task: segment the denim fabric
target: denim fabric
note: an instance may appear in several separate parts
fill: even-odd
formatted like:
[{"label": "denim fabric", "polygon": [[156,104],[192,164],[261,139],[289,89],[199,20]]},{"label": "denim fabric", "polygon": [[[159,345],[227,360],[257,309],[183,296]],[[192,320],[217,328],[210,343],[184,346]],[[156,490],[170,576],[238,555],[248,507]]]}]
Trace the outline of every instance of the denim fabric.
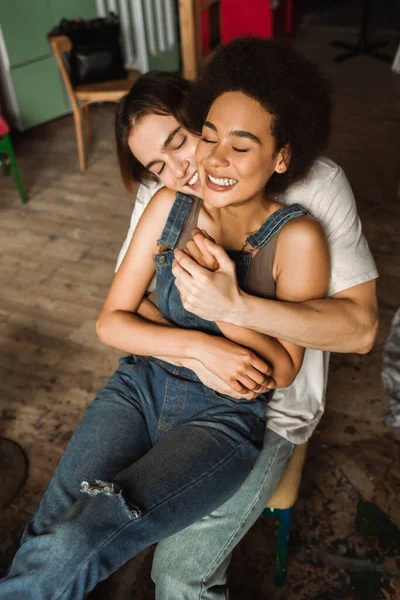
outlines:
[{"label": "denim fabric", "polygon": [[190,526],[175,534],[164,539],[157,545],[153,560],[152,577],[156,587],[156,600],[224,600],[228,597],[227,582],[227,570],[233,549],[256,521],[269,501],[285,469],[294,447],[292,443],[273,431],[266,428],[263,448],[250,474],[237,492],[226,502],[210,514]]},{"label": "denim fabric", "polygon": [[[0,598],[44,598],[65,598],[77,600],[143,548],[187,526],[213,510],[228,499],[248,475],[262,445],[264,421],[236,403],[212,394],[200,382],[180,378],[149,359],[132,357],[120,361],[119,368],[85,413],[64,454],[36,514],[25,532],[22,545],[14,560],[8,577],[0,583]],[[80,493],[81,482],[97,479],[113,481],[121,486],[129,502],[129,508],[121,494],[89,496]]]},{"label": "denim fabric", "polygon": [[[270,395],[262,395],[254,401],[238,401],[207,389],[191,371],[148,357],[131,356],[121,360],[118,369],[85,413],[58,466],[36,514],[28,526],[7,578],[0,582],[0,598],[79,599],[142,549],[183,529],[221,506],[241,485],[253,466],[261,448],[265,429],[264,405]],[[167,251],[156,256],[157,292],[164,315],[183,327],[187,326],[220,335],[216,325],[185,313],[171,273],[172,247],[188,214],[188,197],[178,195],[161,238],[167,239]],[[246,278],[250,262],[244,253],[236,253],[242,281]],[[99,490],[97,480],[108,482],[107,487]],[[84,488],[87,493],[81,494],[81,482],[87,482]]]},{"label": "denim fabric", "polygon": [[[185,310],[180,299],[179,291],[175,285],[171,272],[171,267],[174,256],[173,251],[176,246],[183,226],[190,212],[193,201],[191,197],[178,192],[173,206],[158,244],[166,249],[155,256],[157,282],[156,291],[159,306],[164,316],[179,326],[194,329],[200,329],[210,334],[221,335],[220,330],[214,322],[204,320]],[[296,203],[289,206],[285,205],[269,217],[257,232],[248,237],[246,241],[254,249],[260,248],[266,245],[275,234],[289,221],[307,213],[305,209]],[[245,290],[252,257],[251,252],[227,250],[227,254],[235,262],[237,279],[240,288]]]}]

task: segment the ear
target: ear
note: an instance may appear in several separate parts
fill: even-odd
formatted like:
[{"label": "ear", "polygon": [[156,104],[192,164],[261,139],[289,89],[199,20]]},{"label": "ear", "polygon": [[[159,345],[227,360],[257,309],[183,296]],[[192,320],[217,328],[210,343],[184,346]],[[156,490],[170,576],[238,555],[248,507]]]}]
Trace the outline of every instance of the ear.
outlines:
[{"label": "ear", "polygon": [[290,151],[288,146],[283,147],[278,153],[276,161],[275,170],[276,173],[281,174],[285,173],[287,170],[289,166],[290,162]]}]

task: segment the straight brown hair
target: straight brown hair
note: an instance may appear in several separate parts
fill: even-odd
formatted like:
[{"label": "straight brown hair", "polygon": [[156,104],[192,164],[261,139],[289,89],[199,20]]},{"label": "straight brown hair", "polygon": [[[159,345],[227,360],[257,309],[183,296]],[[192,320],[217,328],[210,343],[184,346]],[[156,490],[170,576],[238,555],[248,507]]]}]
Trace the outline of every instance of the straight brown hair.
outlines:
[{"label": "straight brown hair", "polygon": [[128,144],[128,139],[134,127],[144,116],[152,114],[172,116],[186,129],[194,131],[189,122],[188,110],[193,84],[179,75],[160,71],[151,71],[142,75],[136,80],[128,94],[118,104],[115,121],[115,129],[118,159],[121,176],[127,191],[131,193],[134,182],[144,183],[142,182],[157,181],[156,176],[148,172],[132,153]]}]

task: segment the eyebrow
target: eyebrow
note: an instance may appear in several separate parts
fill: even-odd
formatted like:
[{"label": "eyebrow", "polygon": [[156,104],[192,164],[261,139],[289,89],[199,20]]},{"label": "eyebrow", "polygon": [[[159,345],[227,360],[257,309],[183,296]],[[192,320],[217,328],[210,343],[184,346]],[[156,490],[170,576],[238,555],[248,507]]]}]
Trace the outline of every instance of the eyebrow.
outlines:
[{"label": "eyebrow", "polygon": [[[249,132],[242,130],[234,130],[229,133],[229,136],[235,136],[249,139],[261,145],[261,140],[256,136],[250,132]],[[209,128],[216,132],[217,134],[217,129],[215,125],[209,121],[205,121],[204,126]]]},{"label": "eyebrow", "polygon": [[[168,136],[163,143],[161,148],[161,152],[164,152],[168,147],[171,142],[175,136],[180,130],[183,127],[180,125],[172,131]],[[146,166],[145,164],[145,169],[148,170],[155,164],[162,161],[159,159],[155,159],[157,160],[150,161]]]}]

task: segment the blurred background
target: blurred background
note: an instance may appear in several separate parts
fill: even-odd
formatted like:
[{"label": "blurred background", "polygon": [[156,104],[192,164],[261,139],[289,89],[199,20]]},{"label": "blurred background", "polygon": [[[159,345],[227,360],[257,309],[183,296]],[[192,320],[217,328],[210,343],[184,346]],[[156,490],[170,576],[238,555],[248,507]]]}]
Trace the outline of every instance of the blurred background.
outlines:
[{"label": "blurred background", "polygon": [[[0,564],[3,575],[12,558],[27,520],[32,516],[50,477],[83,411],[112,373],[120,352],[100,346],[93,327],[112,279],[117,255],[127,232],[134,199],[125,192],[118,172],[113,131],[115,104],[139,74],[157,68],[195,78],[215,46],[248,32],[290,44],[316,63],[335,85],[335,109],[332,139],[325,154],[344,169],[354,192],[363,227],[379,270],[380,329],[376,345],[369,355],[332,355],[325,414],[310,443],[299,496],[293,510],[286,583],[282,591],[274,586],[277,531],[276,521],[262,516],[234,552],[230,575],[231,599],[283,598],[291,600],[400,599],[400,466],[399,429],[387,426],[388,395],[382,384],[382,350],[400,301],[400,35],[400,3],[393,0],[34,0],[0,0],[0,245],[0,436],[0,507]],[[92,593],[92,597],[148,600],[154,597],[150,549],[129,564],[121,575]],[[106,18],[108,22],[97,22],[95,50],[79,46],[79,35],[66,21],[76,18],[87,20]],[[99,72],[96,51],[107,57],[105,72]],[[85,73],[81,62],[94,55],[93,70]],[[391,362],[400,369],[400,340]]]}]

